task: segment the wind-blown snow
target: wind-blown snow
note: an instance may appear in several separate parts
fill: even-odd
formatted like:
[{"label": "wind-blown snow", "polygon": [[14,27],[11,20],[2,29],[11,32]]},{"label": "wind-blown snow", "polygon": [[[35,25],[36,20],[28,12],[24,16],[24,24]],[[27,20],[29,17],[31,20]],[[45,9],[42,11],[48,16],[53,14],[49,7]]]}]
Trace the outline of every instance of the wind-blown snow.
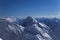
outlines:
[{"label": "wind-blown snow", "polygon": [[13,17],[9,17],[5,20],[8,20],[10,22],[16,21],[17,20]]}]

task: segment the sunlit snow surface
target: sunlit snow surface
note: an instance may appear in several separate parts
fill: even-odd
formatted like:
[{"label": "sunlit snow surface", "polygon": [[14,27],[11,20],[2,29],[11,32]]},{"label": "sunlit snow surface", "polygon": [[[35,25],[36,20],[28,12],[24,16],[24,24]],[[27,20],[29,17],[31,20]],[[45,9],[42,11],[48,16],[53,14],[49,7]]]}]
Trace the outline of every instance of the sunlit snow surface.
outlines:
[{"label": "sunlit snow surface", "polygon": [[0,38],[0,40],[2,40],[2,38]]},{"label": "sunlit snow surface", "polygon": [[[60,36],[59,37],[60,33],[58,36],[57,31],[60,31],[59,29],[60,29],[59,27],[60,24],[58,23],[60,21],[56,19],[48,19],[50,20],[46,19],[36,19],[32,17],[29,16],[24,19],[18,19],[17,17],[17,19],[13,17],[9,17],[5,19],[1,18],[0,19],[0,40],[1,40],[1,38],[4,40],[60,40],[59,38]],[[59,25],[56,25],[55,23],[59,24]],[[57,28],[59,30],[54,30]],[[56,28],[54,27],[57,26]],[[51,24],[51,22],[52,22],[52,23]],[[56,31],[56,32],[55,33],[55,31]],[[57,35],[56,36],[56,34],[57,34]]]}]

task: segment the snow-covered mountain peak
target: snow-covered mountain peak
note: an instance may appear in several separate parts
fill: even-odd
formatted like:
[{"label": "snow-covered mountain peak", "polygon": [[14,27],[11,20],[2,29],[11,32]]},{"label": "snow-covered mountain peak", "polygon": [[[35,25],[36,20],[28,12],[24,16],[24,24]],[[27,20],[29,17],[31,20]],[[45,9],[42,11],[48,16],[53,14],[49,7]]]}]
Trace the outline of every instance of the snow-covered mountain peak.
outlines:
[{"label": "snow-covered mountain peak", "polygon": [[[9,17],[6,19],[0,18],[0,38],[2,38],[4,40],[60,40],[60,32],[59,34],[60,30],[60,20],[54,19],[45,19],[47,18],[41,19],[36,19],[30,16],[27,16],[27,17],[23,19],[19,19],[18,17],[18,19],[13,17]],[[56,34],[57,34],[57,35],[56,36]]]},{"label": "snow-covered mountain peak", "polygon": [[30,16],[28,16],[27,15],[26,20],[36,22],[38,21],[34,18]]},{"label": "snow-covered mountain peak", "polygon": [[34,18],[30,16],[27,16],[26,18],[22,20],[19,24],[26,27],[26,26],[30,26],[38,22],[37,21],[35,18]]}]

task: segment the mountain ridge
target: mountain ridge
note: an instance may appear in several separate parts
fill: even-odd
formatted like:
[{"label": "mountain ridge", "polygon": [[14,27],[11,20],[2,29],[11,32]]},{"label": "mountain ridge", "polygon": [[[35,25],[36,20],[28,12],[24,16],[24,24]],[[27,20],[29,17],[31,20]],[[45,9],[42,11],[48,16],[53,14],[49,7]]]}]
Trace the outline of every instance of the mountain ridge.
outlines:
[{"label": "mountain ridge", "polygon": [[[55,19],[42,19],[40,18],[40,19],[37,19],[30,16],[28,16],[25,19],[16,19],[16,18],[14,18],[13,17],[11,18],[11,17],[8,17],[9,18],[3,19],[3,18],[0,18],[0,38],[2,38],[3,40],[59,40],[59,38],[57,39],[56,37],[58,37],[58,36],[56,36],[56,34],[54,30],[56,29],[54,28],[55,26],[53,26],[55,23],[58,23],[57,25],[59,24],[59,20],[56,19],[57,20],[57,22],[55,21]],[[60,28],[57,26],[57,29]],[[50,23],[54,23],[54,24],[50,24]],[[60,30],[56,30],[56,32]],[[3,34],[1,35],[1,34]],[[49,20],[50,20],[50,21]],[[52,26],[52,27],[51,27]],[[55,35],[55,36],[54,35]],[[56,37],[55,36],[56,36]]]}]

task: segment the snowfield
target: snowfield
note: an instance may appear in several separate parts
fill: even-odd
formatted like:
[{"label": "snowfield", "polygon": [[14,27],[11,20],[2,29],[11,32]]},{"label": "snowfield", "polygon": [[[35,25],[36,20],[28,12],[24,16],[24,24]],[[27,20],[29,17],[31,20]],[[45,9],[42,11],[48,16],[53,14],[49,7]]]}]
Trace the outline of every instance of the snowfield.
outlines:
[{"label": "snowfield", "polygon": [[[10,17],[3,19],[5,18],[0,18],[0,40],[4,39],[2,40],[60,40],[60,20],[56,18],[49,18],[51,19],[47,18],[34,18],[29,16],[23,19],[16,18]],[[2,39],[1,39],[1,38],[2,38]]]}]

